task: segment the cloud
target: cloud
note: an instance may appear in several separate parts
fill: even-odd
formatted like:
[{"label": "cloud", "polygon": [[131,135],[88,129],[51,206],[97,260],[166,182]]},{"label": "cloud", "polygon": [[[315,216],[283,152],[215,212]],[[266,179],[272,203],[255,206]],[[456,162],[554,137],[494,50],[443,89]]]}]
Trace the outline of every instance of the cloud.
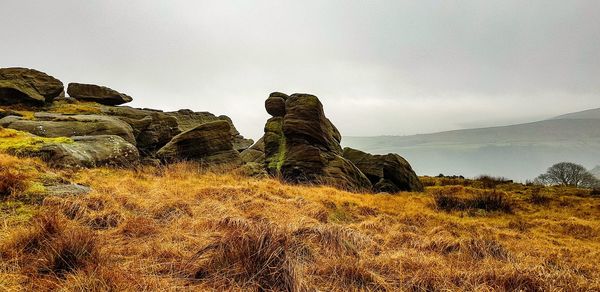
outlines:
[{"label": "cloud", "polygon": [[212,1],[23,1],[5,2],[0,15],[0,25],[3,29],[3,43],[0,47],[0,65],[39,68],[67,82],[88,82],[106,85],[134,96],[133,105],[171,110],[184,108],[230,115],[243,134],[256,138],[260,136],[267,115],[263,108],[263,100],[272,91],[315,93],[323,100],[326,112],[345,135],[408,134],[532,119],[598,106],[600,64],[600,2],[593,1]]}]

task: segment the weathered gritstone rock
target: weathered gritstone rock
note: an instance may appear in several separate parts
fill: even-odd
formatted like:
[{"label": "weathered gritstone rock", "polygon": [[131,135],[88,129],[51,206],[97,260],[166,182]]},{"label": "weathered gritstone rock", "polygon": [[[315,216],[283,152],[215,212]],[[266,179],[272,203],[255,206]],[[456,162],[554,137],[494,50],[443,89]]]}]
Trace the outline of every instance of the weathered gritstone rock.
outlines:
[{"label": "weathered gritstone rock", "polygon": [[114,116],[127,123],[133,128],[133,132],[137,143],[136,145],[140,151],[141,155],[146,156],[153,156],[159,149],[165,145],[175,136],[181,132],[178,126],[178,122],[176,118],[161,111],[145,109],[138,109],[124,106],[120,107],[114,107],[108,106],[103,109],[103,113],[107,115]]},{"label": "weathered gritstone rock", "polygon": [[61,184],[55,185],[45,186],[45,195],[50,196],[64,197],[69,196],[77,196],[86,195],[91,192],[91,188],[86,186],[75,184]]},{"label": "weathered gritstone rock", "polygon": [[115,135],[121,137],[130,143],[135,144],[136,142],[133,133],[133,129],[126,123],[116,118],[99,115],[65,115],[39,112],[34,114],[35,120],[29,120],[14,116],[10,116],[0,119],[0,126],[21,131],[28,132],[41,137],[62,137],[83,136],[106,135]]},{"label": "weathered gritstone rock", "polygon": [[64,94],[64,87],[62,82],[57,79],[42,72],[36,70],[24,68],[0,68],[0,104],[13,104],[20,103],[38,105],[42,105],[47,102],[51,101],[55,98]]},{"label": "weathered gritstone rock", "polygon": [[253,145],[249,148],[245,150],[240,153],[241,159],[246,163],[255,163],[264,164],[265,160],[265,151],[264,138],[261,138]]},{"label": "weathered gritstone rock", "polygon": [[271,114],[279,115],[284,112],[284,116],[275,116],[268,120],[265,126],[264,145],[265,165],[270,175],[279,176],[288,182],[325,184],[332,185],[351,190],[365,190],[371,188],[371,183],[363,173],[350,162],[342,157],[342,149],[340,145],[341,137],[340,133],[324,114],[322,104],[316,96],[307,94],[294,94],[288,97],[281,93],[272,93],[268,99],[285,100],[285,109],[281,110],[280,101],[264,103]]},{"label": "weathered gritstone rock", "polygon": [[176,136],[167,144],[157,152],[157,156],[163,160],[169,162],[181,160],[191,160],[200,162],[208,166],[223,165],[233,165],[237,166],[242,163],[238,151],[233,149],[232,138],[230,132],[230,123],[221,120],[202,124],[192,129],[186,131]]},{"label": "weathered gritstone rock", "polygon": [[402,191],[423,191],[423,187],[418,177],[408,162],[400,156],[392,153],[385,155],[374,155],[350,148],[344,148],[343,156],[359,168],[369,179],[373,185],[373,190],[379,192],[396,193]]},{"label": "weathered gritstone rock", "polygon": [[130,96],[116,91],[108,87],[90,84],[71,83],[68,85],[67,92],[70,97],[80,100],[91,101],[106,105],[118,105],[130,102],[133,100]]},{"label": "weathered gritstone rock", "polygon": [[99,135],[97,136],[80,136],[72,137],[74,143],[54,144],[45,145],[38,151],[31,153],[34,156],[40,157],[53,167],[66,168],[89,168],[103,166],[128,167],[135,165],[139,162],[139,154],[137,148],[119,136],[109,135]]},{"label": "weathered gritstone rock", "polygon": [[167,112],[167,114],[176,118],[181,132],[186,131],[208,122],[218,121],[220,120],[227,121],[230,125],[230,132],[233,139],[232,141],[234,149],[240,152],[250,147],[254,143],[252,139],[246,139],[238,132],[230,118],[224,115],[216,116],[209,112],[194,112],[188,109],[183,109],[175,112]]}]

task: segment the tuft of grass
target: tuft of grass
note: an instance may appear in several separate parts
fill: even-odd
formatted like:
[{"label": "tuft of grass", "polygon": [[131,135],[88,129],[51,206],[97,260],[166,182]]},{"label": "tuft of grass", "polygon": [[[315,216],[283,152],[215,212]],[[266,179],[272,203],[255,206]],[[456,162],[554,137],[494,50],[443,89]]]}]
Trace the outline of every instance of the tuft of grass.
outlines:
[{"label": "tuft of grass", "polygon": [[218,240],[202,248],[194,255],[193,260],[202,264],[194,269],[193,278],[200,280],[210,280],[225,283],[230,280],[237,282],[242,287],[266,291],[298,291],[301,284],[293,256],[294,252],[294,246],[289,234],[274,225],[266,224],[256,224],[248,228],[231,228]]},{"label": "tuft of grass", "polygon": [[41,170],[44,168],[42,164],[32,159],[23,159],[0,153],[0,200],[4,199],[9,196],[18,194],[24,192],[30,188],[37,188],[35,181],[40,175]]},{"label": "tuft of grass", "polygon": [[42,254],[43,262],[39,272],[46,273],[50,273],[60,277],[64,277],[68,273],[79,270],[96,266],[99,262],[99,257],[97,241],[93,233],[85,229],[79,228],[74,228],[66,231],[59,236],[49,242]]}]

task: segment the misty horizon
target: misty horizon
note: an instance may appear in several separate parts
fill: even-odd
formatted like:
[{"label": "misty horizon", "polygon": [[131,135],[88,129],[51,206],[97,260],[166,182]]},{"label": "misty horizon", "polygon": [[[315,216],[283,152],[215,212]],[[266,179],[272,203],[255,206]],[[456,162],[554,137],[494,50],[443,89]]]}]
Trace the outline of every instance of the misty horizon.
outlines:
[{"label": "misty horizon", "polygon": [[451,5],[436,1],[403,2],[389,1],[363,3],[356,1],[303,2],[283,1],[234,2],[176,1],[81,2],[75,1],[19,1],[6,3],[0,18],[2,27],[10,27],[0,48],[1,67],[26,67],[39,69],[64,81],[101,84],[129,94],[135,99],[130,106],[172,110],[185,108],[230,116],[243,135],[258,139],[268,116],[263,107],[264,100],[272,91],[312,93],[320,98],[327,114],[345,136],[409,135],[469,128],[504,125],[535,121],[566,113],[600,107],[598,103],[600,67],[600,3],[595,1],[537,1],[525,3],[517,1],[487,2],[465,1]]}]

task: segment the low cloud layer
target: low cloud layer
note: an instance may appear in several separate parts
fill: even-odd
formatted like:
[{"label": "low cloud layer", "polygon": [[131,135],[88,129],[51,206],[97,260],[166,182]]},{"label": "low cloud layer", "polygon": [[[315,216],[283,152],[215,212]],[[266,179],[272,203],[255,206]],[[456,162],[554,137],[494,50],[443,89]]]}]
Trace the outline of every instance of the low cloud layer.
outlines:
[{"label": "low cloud layer", "polygon": [[0,15],[3,36],[0,48],[0,66],[24,66],[43,70],[66,82],[87,82],[106,85],[134,96],[133,106],[158,108],[168,110],[183,108],[230,115],[243,134],[257,139],[268,116],[263,107],[264,100],[271,91],[314,93],[322,99],[327,114],[345,135],[399,135],[528,121],[579,110],[600,107],[600,1],[592,1],[223,1],[36,1],[23,0],[4,3]]}]

